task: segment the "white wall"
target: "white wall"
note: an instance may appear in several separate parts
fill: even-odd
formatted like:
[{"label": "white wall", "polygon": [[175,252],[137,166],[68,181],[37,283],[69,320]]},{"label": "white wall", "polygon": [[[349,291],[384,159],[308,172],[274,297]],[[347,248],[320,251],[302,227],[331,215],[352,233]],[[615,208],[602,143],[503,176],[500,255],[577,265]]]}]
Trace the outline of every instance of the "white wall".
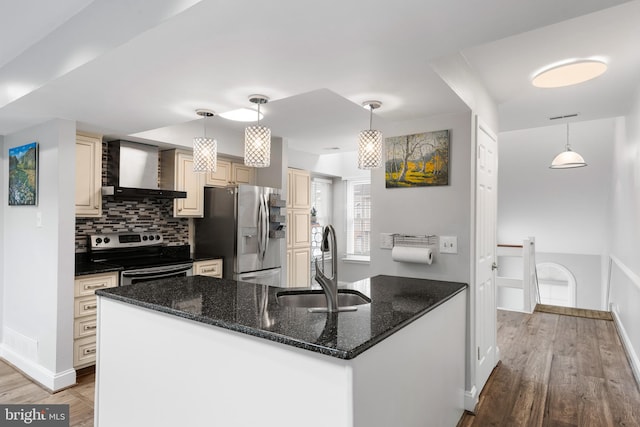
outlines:
[{"label": "white wall", "polygon": [[[294,150],[288,150],[288,157],[289,167],[306,170],[320,174],[325,175],[346,178],[365,177],[369,177],[369,171],[364,171],[357,168],[357,151],[317,155],[302,152]],[[356,147],[356,141],[354,141],[354,150]]]},{"label": "white wall", "polygon": [[618,323],[624,343],[628,350],[636,378],[640,381],[640,327],[640,256],[640,165],[640,86],[635,89],[635,102],[628,115],[615,121],[616,127],[613,157],[613,178],[611,188],[611,209],[610,236],[608,243],[612,260],[610,287],[609,291],[611,308]]},{"label": "white wall", "polygon": [[[560,263],[573,272],[577,280],[577,306],[582,308],[603,309],[602,292],[602,277],[600,257],[605,256],[609,222],[610,191],[612,168],[612,148],[614,141],[614,119],[603,119],[594,121],[570,123],[570,142],[573,149],[583,155],[589,166],[583,168],[555,170],[548,167],[555,155],[564,150],[566,139],[566,124],[500,133],[499,163],[498,244],[518,244],[529,235],[536,238],[536,252],[547,261]],[[590,274],[582,274],[585,265],[589,265]]]},{"label": "white wall", "polygon": [[[53,120],[43,124],[5,137],[2,161],[2,177],[9,176],[6,149],[35,141],[39,143],[39,193],[37,206],[8,206],[4,191],[0,209],[3,213],[3,299],[2,320],[3,332],[0,354],[35,379],[50,389],[57,389],[75,383],[75,372],[72,367],[73,339],[73,306],[75,189],[75,123],[64,120]],[[42,216],[42,227],[36,227],[36,216],[40,212]]]},{"label": "white wall", "polygon": [[[391,133],[384,136],[396,136],[429,131],[450,129],[450,174],[448,186],[423,187],[419,188],[385,188],[385,174],[383,169],[377,169],[372,172],[372,226],[371,249],[371,273],[455,281],[470,283],[471,245],[470,225],[471,201],[471,181],[472,123],[471,112],[462,114],[437,116],[419,120],[397,124]],[[436,252],[432,265],[402,263],[394,262],[391,258],[391,251],[387,249],[380,249],[380,233],[427,234],[458,236],[458,255],[442,255]]]},{"label": "white wall", "polygon": [[[0,312],[0,343],[3,343],[4,316],[1,314],[4,313],[4,273],[5,269],[4,264],[4,246],[3,242],[5,241],[4,233],[5,223],[5,215],[4,208],[0,208],[0,308],[3,308]],[[0,135],[0,206],[4,206],[5,201],[7,200],[7,183],[8,172],[6,169],[8,151],[4,143],[4,136]]]}]

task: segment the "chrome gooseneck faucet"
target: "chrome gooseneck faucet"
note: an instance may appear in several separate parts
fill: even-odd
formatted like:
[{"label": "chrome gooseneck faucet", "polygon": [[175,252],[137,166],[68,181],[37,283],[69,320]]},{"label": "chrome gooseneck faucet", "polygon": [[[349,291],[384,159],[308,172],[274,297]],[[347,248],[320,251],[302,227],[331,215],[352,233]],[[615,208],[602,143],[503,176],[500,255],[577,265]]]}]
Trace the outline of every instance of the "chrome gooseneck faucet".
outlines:
[{"label": "chrome gooseneck faucet", "polygon": [[[322,271],[319,267],[317,257],[315,260],[315,266],[316,272],[315,279],[321,286],[325,294],[327,301],[327,312],[334,312],[338,311],[337,270],[337,255],[336,251],[337,247],[335,229],[331,224],[324,227],[321,247],[322,255]],[[324,273],[324,252],[331,252],[331,272],[332,276],[329,278]]]}]

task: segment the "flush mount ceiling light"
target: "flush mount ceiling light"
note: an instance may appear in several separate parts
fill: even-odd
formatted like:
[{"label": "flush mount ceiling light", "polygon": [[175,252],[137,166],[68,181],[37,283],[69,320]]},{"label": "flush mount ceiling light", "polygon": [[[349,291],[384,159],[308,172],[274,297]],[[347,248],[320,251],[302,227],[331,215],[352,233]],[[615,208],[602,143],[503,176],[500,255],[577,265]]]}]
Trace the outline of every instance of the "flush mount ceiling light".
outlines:
[{"label": "flush mount ceiling light", "polygon": [[568,86],[584,82],[595,78],[603,74],[607,69],[607,64],[600,60],[589,59],[587,60],[578,60],[554,66],[538,72],[532,79],[532,84],[537,87],[544,88],[555,88]]},{"label": "flush mount ceiling light", "polygon": [[363,169],[372,169],[380,167],[382,163],[382,134],[380,131],[372,129],[372,118],[373,110],[378,108],[383,104],[379,101],[365,101],[362,105],[370,110],[370,129],[361,131],[359,135],[358,156],[358,168]]},{"label": "flush mount ceiling light", "polygon": [[587,164],[582,156],[576,152],[571,149],[569,142],[569,125],[567,122],[567,139],[565,149],[565,151],[560,153],[553,159],[552,163],[549,167],[552,169],[562,169],[583,167],[587,166]]},{"label": "flush mount ceiling light", "polygon": [[270,163],[270,153],[271,131],[269,128],[260,125],[260,106],[268,102],[269,98],[263,95],[250,95],[249,101],[258,105],[258,121],[257,125],[247,127],[245,130],[245,145],[244,164],[248,166],[257,167],[269,167]]},{"label": "flush mount ceiling light", "polygon": [[[256,111],[252,109],[245,108],[238,109],[219,114],[219,116],[225,119],[234,121],[245,122],[251,122],[256,121]],[[258,119],[262,119],[264,114],[259,114]]]},{"label": "flush mount ceiling light", "polygon": [[212,117],[216,114],[211,110],[199,109],[195,111],[199,116],[203,117],[204,136],[200,137],[195,137],[193,141],[193,162],[194,172],[216,172],[217,168],[217,140],[206,137],[206,118]]}]

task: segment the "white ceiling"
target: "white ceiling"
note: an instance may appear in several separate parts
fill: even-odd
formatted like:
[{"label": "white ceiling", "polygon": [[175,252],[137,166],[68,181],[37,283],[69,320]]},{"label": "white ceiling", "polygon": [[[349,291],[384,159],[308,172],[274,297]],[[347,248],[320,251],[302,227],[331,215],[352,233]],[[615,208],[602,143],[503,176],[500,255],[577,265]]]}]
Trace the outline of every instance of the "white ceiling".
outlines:
[{"label": "white ceiling", "polygon": [[[579,112],[583,120],[624,114],[640,75],[640,51],[635,45],[640,38],[640,1],[602,0],[486,0],[478,3],[464,0],[406,0],[399,2],[376,0],[325,0],[321,2],[282,0],[259,2],[220,0],[94,0],[25,0],[0,4],[0,134],[8,134],[55,117],[77,120],[79,128],[119,138],[134,134],[141,138],[179,144],[201,133],[203,123],[193,111],[199,107],[221,112],[249,106],[248,95],[261,92],[273,100],[264,106],[264,123],[272,128],[274,135],[286,137],[293,149],[324,154],[331,147],[354,151],[357,132],[368,127],[368,112],[359,106],[364,100],[377,99],[384,103],[375,113],[374,127],[433,115],[468,111],[466,107],[431,68],[430,61],[460,52],[499,105],[501,131],[547,125],[550,116]],[[610,64],[609,72],[593,81],[562,89],[537,89],[528,83],[532,74],[545,65],[571,57],[604,57]],[[210,123],[210,132],[239,133],[245,125],[216,117]]]}]

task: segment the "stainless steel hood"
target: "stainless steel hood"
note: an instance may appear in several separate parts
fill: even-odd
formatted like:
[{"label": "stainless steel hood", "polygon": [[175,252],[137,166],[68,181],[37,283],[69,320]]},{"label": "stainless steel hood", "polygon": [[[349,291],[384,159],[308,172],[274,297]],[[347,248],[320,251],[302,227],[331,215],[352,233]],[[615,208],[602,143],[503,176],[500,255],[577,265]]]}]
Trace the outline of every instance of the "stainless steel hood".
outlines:
[{"label": "stainless steel hood", "polygon": [[171,199],[180,198],[186,198],[186,192],[161,189],[158,187],[159,165],[159,147],[122,140],[108,142],[107,179],[108,186],[102,188],[102,196],[112,196],[120,198],[167,198]]}]

